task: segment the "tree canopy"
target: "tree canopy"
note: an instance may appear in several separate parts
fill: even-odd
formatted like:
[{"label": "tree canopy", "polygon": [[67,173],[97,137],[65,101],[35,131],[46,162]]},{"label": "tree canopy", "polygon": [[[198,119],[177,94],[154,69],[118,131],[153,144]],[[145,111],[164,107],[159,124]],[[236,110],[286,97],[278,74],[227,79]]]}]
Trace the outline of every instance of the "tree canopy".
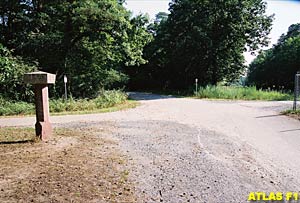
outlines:
[{"label": "tree canopy", "polygon": [[[221,81],[231,81],[235,79],[245,70],[243,53],[247,50],[253,51],[268,44],[268,35],[271,29],[272,17],[265,14],[266,8],[266,3],[262,0],[220,0],[216,1],[204,0],[173,0],[170,5],[170,13],[167,19],[162,21],[156,29],[154,33],[156,33],[155,40],[146,48],[145,57],[151,62],[138,72],[137,76],[141,78],[140,74],[144,74],[147,79],[148,84],[144,84],[145,86],[153,84],[158,87],[173,88],[186,88],[191,85],[197,77],[201,85],[212,84],[216,84]],[[139,82],[139,86],[143,85],[143,80]]]},{"label": "tree canopy", "polygon": [[250,64],[248,76],[248,84],[255,85],[260,88],[289,89],[293,89],[294,83],[294,77],[296,73],[300,70],[299,63],[300,65],[300,24],[292,24],[289,28],[287,33],[282,35],[275,46],[269,50],[263,51],[259,54],[255,60]]},{"label": "tree canopy", "polygon": [[[56,0],[5,0],[0,2],[0,42],[5,46],[15,51],[12,53],[37,61],[41,69],[58,75],[59,80],[63,74],[69,75],[70,81],[69,87],[73,95],[77,97],[86,97],[93,96],[101,88],[107,88],[122,84],[127,78],[122,69],[126,66],[139,65],[147,62],[142,57],[143,48],[151,39],[151,35],[147,32],[146,25],[148,19],[144,16],[140,15],[132,18],[131,13],[124,8],[121,1],[109,0],[98,1],[96,0],[83,0],[79,1],[73,0],[60,1]],[[57,91],[60,92],[60,85],[57,85]]]}]

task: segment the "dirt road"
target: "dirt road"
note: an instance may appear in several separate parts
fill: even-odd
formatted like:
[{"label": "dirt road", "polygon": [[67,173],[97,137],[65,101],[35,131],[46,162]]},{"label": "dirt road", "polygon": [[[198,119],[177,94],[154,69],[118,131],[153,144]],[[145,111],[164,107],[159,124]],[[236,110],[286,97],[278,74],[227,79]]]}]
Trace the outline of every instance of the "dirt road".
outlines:
[{"label": "dirt road", "polygon": [[[266,192],[287,191],[300,191],[300,122],[278,114],[282,110],[288,108],[292,105],[287,102],[228,101],[220,101],[200,100],[185,98],[176,98],[149,94],[131,93],[131,97],[141,101],[141,106],[134,109],[112,113],[70,116],[56,116],[51,119],[56,127],[89,126],[99,126],[111,128],[111,133],[106,136],[116,141],[121,152],[129,158],[128,172],[130,180],[134,183],[137,202],[246,202],[249,192],[262,191]],[[0,120],[0,126],[26,126],[34,124],[34,118],[7,118]],[[114,123],[110,127],[108,123]]]}]

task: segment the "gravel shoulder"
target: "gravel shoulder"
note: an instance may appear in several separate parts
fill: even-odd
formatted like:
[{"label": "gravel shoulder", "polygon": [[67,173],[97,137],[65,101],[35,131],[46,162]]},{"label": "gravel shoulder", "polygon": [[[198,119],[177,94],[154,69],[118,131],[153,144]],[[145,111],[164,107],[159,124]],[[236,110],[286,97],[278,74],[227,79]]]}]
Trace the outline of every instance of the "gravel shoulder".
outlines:
[{"label": "gravel shoulder", "polygon": [[[299,171],[300,165],[300,139],[299,135],[300,127],[299,121],[279,114],[279,112],[290,107],[292,103],[284,102],[234,101],[225,101],[201,100],[185,98],[174,98],[170,96],[164,96],[142,93],[131,93],[131,97],[140,100],[141,104],[138,108],[118,112],[99,114],[64,116],[58,116],[52,117],[52,121],[56,127],[85,127],[90,126],[110,128],[110,132],[100,136],[104,139],[111,139],[118,143],[117,147],[124,156],[129,157],[127,168],[129,172],[129,178],[135,187],[134,192],[138,202],[246,202],[249,192],[262,191],[266,192],[277,191],[299,191],[300,181],[300,175]],[[9,118],[0,120],[0,126],[26,126],[34,124],[34,118]],[[113,127],[109,127],[107,123],[113,123]]]}]

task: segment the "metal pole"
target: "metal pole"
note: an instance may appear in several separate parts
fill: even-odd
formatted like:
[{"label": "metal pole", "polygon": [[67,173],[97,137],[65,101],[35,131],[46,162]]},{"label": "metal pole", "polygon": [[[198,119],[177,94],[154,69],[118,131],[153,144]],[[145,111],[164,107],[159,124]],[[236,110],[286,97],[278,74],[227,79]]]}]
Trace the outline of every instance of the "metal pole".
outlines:
[{"label": "metal pole", "polygon": [[65,95],[64,96],[66,101],[67,99],[67,87],[66,83],[64,83],[65,89]]},{"label": "metal pole", "polygon": [[196,92],[196,96],[198,92],[198,79],[196,77],[195,82]]},{"label": "metal pole", "polygon": [[297,109],[297,102],[299,95],[299,80],[300,74],[298,71],[297,74],[295,76],[295,82],[294,93],[294,97],[293,110],[296,111]]}]

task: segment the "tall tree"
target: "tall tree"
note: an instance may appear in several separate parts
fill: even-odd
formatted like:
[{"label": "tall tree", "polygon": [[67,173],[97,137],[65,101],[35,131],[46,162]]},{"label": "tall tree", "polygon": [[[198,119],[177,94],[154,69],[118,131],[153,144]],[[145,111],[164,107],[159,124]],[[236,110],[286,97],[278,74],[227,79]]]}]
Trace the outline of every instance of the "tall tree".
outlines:
[{"label": "tall tree", "polygon": [[249,65],[248,82],[249,85],[255,85],[260,88],[289,89],[293,90],[294,84],[294,76],[300,69],[300,35],[299,24],[295,24],[290,26],[287,33],[282,35],[275,46],[268,50],[261,52],[253,62]]},{"label": "tall tree", "polygon": [[160,78],[160,85],[165,87],[178,88],[185,88],[192,84],[195,78],[199,79],[201,85],[210,84],[217,84],[217,82],[225,80],[230,81],[234,79],[241,74],[245,67],[243,53],[246,49],[253,51],[268,44],[268,35],[271,29],[272,17],[265,14],[266,8],[266,3],[262,0],[219,0],[215,1],[207,0],[173,0],[170,6],[170,14],[165,22],[163,22],[159,28],[155,39],[150,47],[149,55],[150,63],[147,68],[152,67],[151,70],[155,69]]}]

